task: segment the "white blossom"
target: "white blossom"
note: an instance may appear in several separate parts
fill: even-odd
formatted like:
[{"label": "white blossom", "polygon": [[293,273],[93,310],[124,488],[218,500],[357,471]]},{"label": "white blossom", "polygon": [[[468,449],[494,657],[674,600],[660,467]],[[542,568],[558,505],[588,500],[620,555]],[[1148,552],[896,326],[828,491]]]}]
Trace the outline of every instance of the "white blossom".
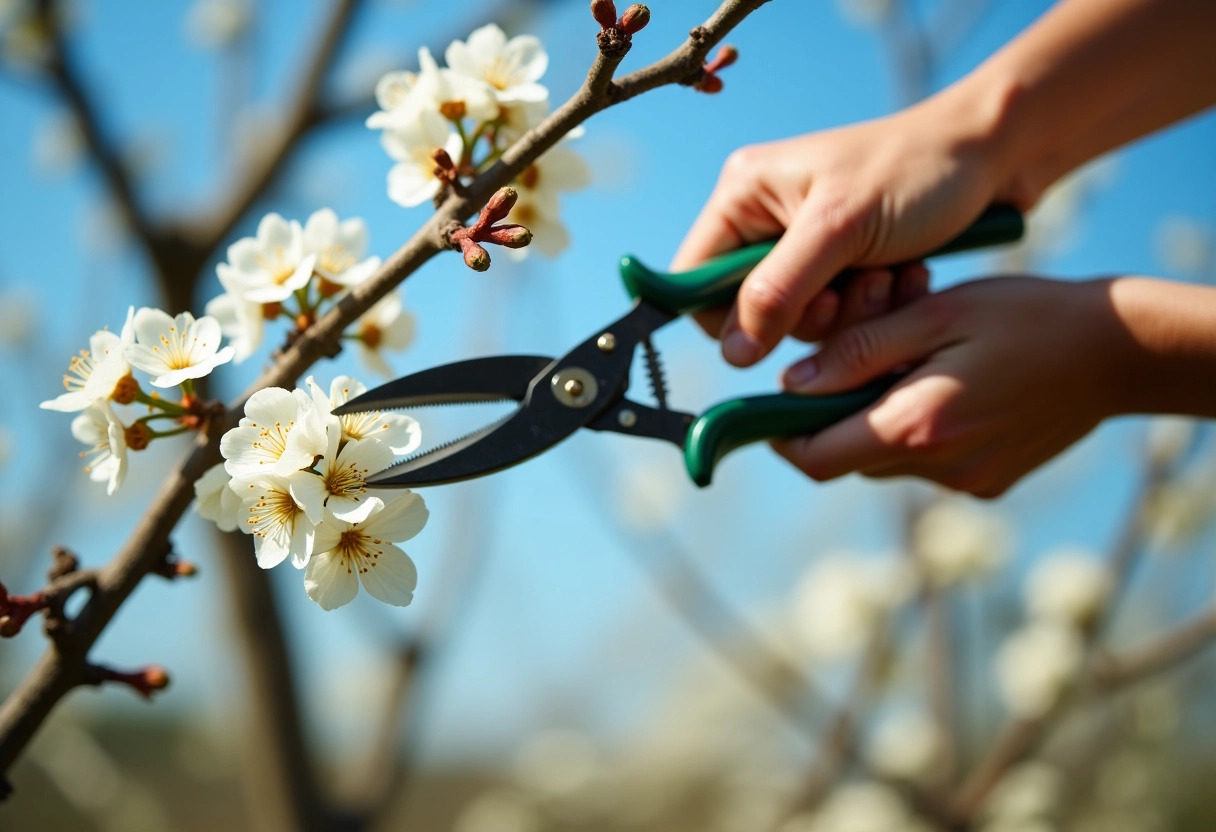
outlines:
[{"label": "white blossom", "polygon": [[[232,291],[228,291],[208,301],[204,312],[219,323],[222,335],[228,338],[234,351],[234,361],[240,364],[257,350],[263,339],[266,308],[263,304],[246,300]],[[277,310],[272,309],[272,313],[277,315]]]},{"label": "white blossom", "polygon": [[377,100],[383,109],[369,117],[367,125],[375,129],[396,127],[409,120],[417,118],[419,112],[425,110],[439,113],[449,120],[458,121],[466,117],[478,122],[494,120],[498,114],[498,105],[493,90],[482,80],[438,66],[428,48],[424,47],[419,50],[419,73],[391,73],[377,84]]},{"label": "white blossom", "polygon": [[379,505],[363,522],[353,524],[338,520],[326,520],[316,531],[314,551],[305,571],[305,588],[308,595],[324,609],[330,610],[354,600],[360,582],[368,593],[382,602],[399,606],[407,605],[411,601],[417,581],[417,570],[409,556],[394,543],[410,539],[424,527],[429,515],[421,497],[412,492],[404,492]]},{"label": "white blossom", "polygon": [[159,309],[144,307],[134,314],[135,343],[126,345],[123,351],[126,360],[132,365],[152,375],[151,384],[162,388],[173,387],[187,380],[206,376],[217,366],[232,360],[235,351],[231,346],[220,349],[219,345],[222,337],[219,323],[213,318],[205,316],[197,320],[188,312],[182,312],[174,318]]},{"label": "white blossom", "polygon": [[256,237],[239,239],[227,249],[228,262],[218,264],[217,272],[225,288],[248,302],[267,304],[281,303],[308,284],[312,276],[317,257],[305,251],[303,227],[295,220],[289,222],[276,213],[269,213],[259,222]]},{"label": "white blossom", "polygon": [[921,711],[907,710],[881,720],[875,728],[867,750],[867,756],[876,771],[891,777],[914,781],[923,778],[930,773],[941,757],[943,742],[938,728],[928,716]]},{"label": "white blossom", "polygon": [[[534,247],[546,256],[555,257],[569,246],[569,234],[560,219],[560,193],[579,190],[591,183],[590,169],[582,158],[562,143],[547,152],[518,176],[513,183],[519,196],[508,219],[529,228],[533,235],[533,242],[528,248]],[[527,248],[516,251],[526,252]]]},{"label": "white blossom", "polygon": [[[372,438],[384,443],[395,456],[403,456],[413,453],[421,445],[421,428],[416,419],[401,413],[374,411],[367,411],[339,416],[342,433],[342,441],[356,441]],[[319,412],[328,415],[336,407],[366,392],[366,385],[348,376],[340,375],[332,381],[327,394],[310,375],[306,382]]]},{"label": "white blossom", "polygon": [[1189,448],[1196,435],[1196,420],[1190,417],[1172,416],[1157,416],[1149,420],[1146,437],[1146,447],[1148,460],[1157,468],[1165,468],[1175,463]]},{"label": "white blossom", "polygon": [[220,450],[225,460],[225,468],[232,477],[247,479],[271,473],[287,476],[302,469],[311,468],[316,458],[326,452],[328,445],[324,417],[319,413],[310,396],[302,390],[289,391],[281,388],[265,388],[254,393],[246,403],[243,417],[236,428],[230,430],[221,437]]},{"label": "white blossom", "polygon": [[210,468],[195,482],[194,487],[196,499],[195,506],[196,513],[204,519],[214,522],[221,531],[228,532],[239,530],[250,533],[241,523],[244,514],[241,496],[231,487],[232,479],[226,470],[223,463],[218,463]]},{"label": "white blossom", "polygon": [[919,516],[913,531],[914,554],[930,579],[940,586],[947,586],[989,574],[1001,565],[1007,557],[1011,546],[1011,536],[1007,523],[998,515],[959,498],[947,498],[934,503]]},{"label": "white blossom", "polygon": [[360,361],[369,369],[386,378],[392,378],[396,375],[383,357],[382,350],[403,350],[412,343],[415,331],[415,320],[413,315],[404,309],[401,293],[393,291],[380,300],[360,318],[356,324]]},{"label": "white blossom", "polygon": [[439,193],[442,183],[435,175],[436,165],[434,154],[437,149],[443,148],[453,160],[459,160],[463,145],[461,138],[441,115],[431,110],[419,110],[414,118],[397,120],[382,133],[381,142],[387,154],[397,162],[388,173],[388,196],[403,207],[413,207],[432,199]]},{"label": "white blossom", "polygon": [[810,568],[795,589],[792,601],[792,624],[806,647],[816,658],[831,660],[849,657],[860,648],[888,614],[907,598],[912,585],[900,562],[893,560],[878,560],[852,555],[836,555],[819,559]]},{"label": "white blossom", "polygon": [[483,81],[492,89],[498,104],[542,101],[548,99],[548,90],[537,82],[547,69],[548,58],[538,38],[530,35],[520,35],[508,40],[501,28],[492,23],[475,30],[466,42],[453,41],[444,53],[449,68],[460,74]]},{"label": "white blossom", "polygon": [[291,483],[291,494],[314,523],[320,523],[323,517],[331,517],[353,523],[361,522],[383,503],[380,497],[367,491],[367,477],[392,465],[394,453],[383,443],[375,439],[341,442],[343,432],[340,420],[332,416],[327,419],[326,431],[328,439],[323,459],[316,470],[320,474],[297,477]]},{"label": "white blossom", "polygon": [[238,483],[247,517],[245,530],[254,536],[257,563],[262,569],[272,568],[290,556],[296,568],[305,568],[312,554],[316,524],[294,496],[294,487],[297,482],[316,478],[307,472],[298,472],[289,477],[269,474]]},{"label": "white blossom", "polygon": [[63,377],[63,384],[67,392],[52,400],[45,401],[40,404],[40,408],[64,412],[76,412],[82,410],[95,402],[112,398],[120,382],[131,373],[131,368],[125,356],[125,349],[136,340],[133,321],[134,310],[131,306],[120,335],[116,335],[108,330],[98,330],[90,339],[88,350],[82,350],[70,360],[68,371]]},{"label": "white blossom", "polygon": [[1083,625],[1093,618],[1112,589],[1111,579],[1107,568],[1091,553],[1079,549],[1063,548],[1046,554],[1034,567],[1028,576],[1025,587],[1025,600],[1027,609],[1031,617],[1074,625]]},{"label": "white blossom", "polygon": [[127,465],[127,446],[125,438],[125,429],[114,413],[107,400],[99,399],[88,406],[72,421],[71,430],[74,437],[90,448],[80,456],[92,456],[85,469],[93,481],[107,482],[107,494],[112,495],[122,483],[125,477]]},{"label": "white blossom", "polygon": [[1082,658],[1082,642],[1074,629],[1054,622],[1034,622],[1009,636],[999,649],[995,662],[996,680],[1002,699],[1011,713],[1023,718],[1034,718],[1045,714],[1055,703],[1068,681],[1079,666]]},{"label": "white blossom", "polygon": [[537,809],[516,791],[499,788],[479,794],[461,809],[452,826],[452,832],[537,832],[542,829],[541,816]]},{"label": "white blossom", "polygon": [[331,283],[349,287],[360,284],[379,267],[381,260],[377,257],[364,257],[367,247],[368,234],[364,221],[358,217],[339,221],[337,215],[331,209],[323,208],[313,213],[306,222],[303,231],[304,252],[315,257],[314,271]]}]

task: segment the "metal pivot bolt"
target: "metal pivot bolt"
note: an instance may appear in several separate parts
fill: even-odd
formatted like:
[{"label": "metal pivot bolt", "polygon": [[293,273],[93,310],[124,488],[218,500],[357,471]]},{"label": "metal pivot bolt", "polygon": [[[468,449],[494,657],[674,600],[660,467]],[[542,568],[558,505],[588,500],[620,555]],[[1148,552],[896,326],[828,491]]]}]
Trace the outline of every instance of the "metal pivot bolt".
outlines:
[{"label": "metal pivot bolt", "polygon": [[637,422],[637,415],[633,409],[625,408],[619,411],[617,418],[619,425],[627,429],[633,428]]},{"label": "metal pivot bolt", "polygon": [[568,367],[554,374],[551,379],[551,389],[555,397],[562,404],[568,407],[579,408],[585,407],[595,400],[598,392],[598,385],[594,376],[586,370],[580,367]]},{"label": "metal pivot bolt", "polygon": [[612,352],[616,346],[616,340],[614,334],[610,332],[605,332],[599,336],[596,342],[598,348],[604,352]]}]

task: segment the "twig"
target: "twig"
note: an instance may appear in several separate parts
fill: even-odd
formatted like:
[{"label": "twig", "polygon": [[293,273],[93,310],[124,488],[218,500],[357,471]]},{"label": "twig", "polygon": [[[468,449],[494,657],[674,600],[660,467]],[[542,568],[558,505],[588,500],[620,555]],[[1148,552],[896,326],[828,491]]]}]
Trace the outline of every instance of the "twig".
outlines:
[{"label": "twig", "polygon": [[1111,652],[1098,657],[1093,664],[1089,684],[1094,688],[1107,691],[1127,686],[1153,676],[1191,659],[1213,644],[1216,639],[1216,606],[1213,606],[1169,632],[1145,644],[1119,652]]},{"label": "twig", "polygon": [[190,455],[168,476],[156,498],[118,553],[99,573],[96,590],[80,612],[69,635],[51,646],[0,708],[0,776],[7,772],[56,704],[66,693],[83,681],[87,652],[141,579],[153,570],[169,545],[169,536],[193,499],[193,482],[219,460],[218,437],[239,420],[246,399],[260,388],[292,384],[317,359],[337,353],[342,330],[443,248],[441,230],[472,215],[486,198],[560,140],[574,126],[599,111],[658,86],[694,78],[701,70],[706,54],[737,23],[768,0],[726,0],[705,24],[694,29],[686,42],[664,58],[595,94],[590,87],[591,75],[574,97],[507,151],[502,160],[472,183],[467,198],[452,197],[365,283],[361,285],[312,326],[231,407],[223,418],[216,418],[198,438]]}]

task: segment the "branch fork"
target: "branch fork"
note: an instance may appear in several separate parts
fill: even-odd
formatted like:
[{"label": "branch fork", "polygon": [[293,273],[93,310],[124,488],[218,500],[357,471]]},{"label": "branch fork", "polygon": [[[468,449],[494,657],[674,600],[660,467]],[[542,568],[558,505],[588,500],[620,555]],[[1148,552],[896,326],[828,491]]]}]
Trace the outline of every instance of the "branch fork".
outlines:
[{"label": "branch fork", "polygon": [[499,220],[505,219],[518,200],[518,193],[513,188],[505,187],[498,190],[481,210],[473,225],[466,227],[456,224],[449,227],[444,236],[447,247],[461,251],[466,265],[476,271],[486,271],[490,265],[490,256],[481,243],[497,245],[515,249],[529,245],[532,239],[532,232],[520,224],[506,223],[495,225]]}]

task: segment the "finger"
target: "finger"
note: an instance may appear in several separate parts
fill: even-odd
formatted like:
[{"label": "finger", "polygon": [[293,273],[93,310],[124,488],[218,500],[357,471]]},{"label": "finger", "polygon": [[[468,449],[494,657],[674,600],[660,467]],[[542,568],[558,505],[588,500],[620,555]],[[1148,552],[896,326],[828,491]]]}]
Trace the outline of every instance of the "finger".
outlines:
[{"label": "finger", "polygon": [[813,200],[808,200],[799,209],[787,231],[741,285],[732,313],[722,332],[724,359],[737,366],[749,366],[764,357],[800,321],[809,302],[831,279],[862,252],[865,243],[860,223],[849,221],[825,221],[822,208]]},{"label": "finger", "polygon": [[882,405],[876,405],[870,409],[850,417],[816,434],[774,440],[770,443],[776,452],[815,481],[827,481],[857,471],[888,466],[893,462],[892,456],[901,452],[891,437],[884,437],[873,414]]},{"label": "finger", "polygon": [[895,287],[892,294],[895,307],[905,306],[929,293],[930,272],[923,262],[914,262],[902,265],[896,269],[895,278]]},{"label": "finger", "polygon": [[795,327],[792,334],[795,338],[807,342],[816,342],[821,340],[834,328],[841,301],[839,294],[831,289],[825,289],[814,297],[805,309],[802,320]]},{"label": "finger", "polygon": [[892,270],[883,268],[866,268],[858,271],[851,277],[845,290],[841,309],[833,325],[834,331],[840,331],[846,328],[886,312],[891,308],[895,276]]},{"label": "finger", "polygon": [[723,306],[710,309],[701,310],[693,314],[694,321],[712,338],[716,339],[720,333],[723,325],[729,313],[730,306]]},{"label": "finger", "polygon": [[687,233],[670,265],[671,271],[684,271],[694,268],[709,259],[740,247],[746,240],[724,210],[724,198],[715,190]]},{"label": "finger", "polygon": [[930,296],[889,314],[862,322],[834,334],[825,341],[819,352],[788,367],[782,375],[782,384],[788,391],[802,393],[830,393],[855,388],[902,365],[918,362],[951,341],[952,333],[950,307],[939,300],[943,296]]}]

